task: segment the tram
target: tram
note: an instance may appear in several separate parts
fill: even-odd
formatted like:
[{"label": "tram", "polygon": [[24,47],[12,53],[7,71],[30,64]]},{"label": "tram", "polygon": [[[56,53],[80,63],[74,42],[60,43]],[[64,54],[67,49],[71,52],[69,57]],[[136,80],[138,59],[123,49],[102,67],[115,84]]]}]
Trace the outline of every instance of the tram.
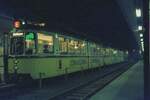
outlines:
[{"label": "tram", "polygon": [[[42,74],[42,78],[50,78],[63,75],[72,73],[80,71],[89,70],[96,68],[100,68],[103,66],[118,63],[125,61],[128,55],[128,54],[123,51],[103,46],[105,45],[95,43],[91,41],[85,40],[71,36],[62,34],[58,32],[54,32],[46,31],[42,30],[32,29],[15,28],[8,34],[9,39],[8,46],[9,46],[8,67],[8,73],[10,77],[14,75],[15,74],[20,77],[29,77],[33,79],[39,79]],[[16,25],[20,24],[21,23],[17,22],[18,24],[14,24]]]}]

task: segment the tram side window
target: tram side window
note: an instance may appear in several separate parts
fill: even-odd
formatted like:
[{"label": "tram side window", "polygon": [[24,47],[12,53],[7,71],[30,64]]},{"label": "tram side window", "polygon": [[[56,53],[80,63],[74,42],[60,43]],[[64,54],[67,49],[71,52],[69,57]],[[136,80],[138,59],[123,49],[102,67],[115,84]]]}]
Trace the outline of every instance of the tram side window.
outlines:
[{"label": "tram side window", "polygon": [[67,54],[68,52],[68,40],[63,37],[59,37],[59,50],[61,54]]},{"label": "tram side window", "polygon": [[85,55],[86,53],[86,46],[85,42],[81,41],[79,42],[80,54]]},{"label": "tram side window", "polygon": [[110,56],[109,48],[107,48],[106,51],[106,55],[109,56]]},{"label": "tram side window", "polygon": [[74,54],[74,49],[78,47],[75,47],[75,44],[73,40],[69,40],[68,46],[68,50],[69,54]]},{"label": "tram side window", "polygon": [[94,56],[96,55],[97,51],[96,45],[95,44],[91,44],[91,55]]},{"label": "tram side window", "polygon": [[76,54],[80,53],[80,49],[78,41],[74,40],[70,40],[68,44],[68,50],[69,54]]},{"label": "tram side window", "polygon": [[72,55],[77,54],[85,54],[86,50],[85,49],[85,43],[82,41],[75,40],[71,39],[67,39],[63,37],[59,37],[59,50],[61,54],[74,54]]},{"label": "tram side window", "polygon": [[28,54],[34,54],[36,50],[35,49],[35,33],[31,33],[33,32],[29,33],[26,33],[25,38],[25,45],[26,43],[25,49],[26,47],[25,53]]},{"label": "tram side window", "polygon": [[68,44],[68,52],[71,54],[84,55],[85,55],[86,51],[86,43],[85,45],[84,41],[76,40],[70,40]]},{"label": "tram side window", "polygon": [[106,55],[105,48],[101,48],[101,56],[105,56]]},{"label": "tram side window", "polygon": [[110,55],[113,56],[113,49],[110,49]]},{"label": "tram side window", "polygon": [[98,55],[99,57],[100,53],[100,46],[97,45],[96,47],[97,51],[96,55]]},{"label": "tram side window", "polygon": [[42,54],[43,53],[53,53],[53,36],[49,35],[41,34],[43,33],[38,33],[38,53]]}]

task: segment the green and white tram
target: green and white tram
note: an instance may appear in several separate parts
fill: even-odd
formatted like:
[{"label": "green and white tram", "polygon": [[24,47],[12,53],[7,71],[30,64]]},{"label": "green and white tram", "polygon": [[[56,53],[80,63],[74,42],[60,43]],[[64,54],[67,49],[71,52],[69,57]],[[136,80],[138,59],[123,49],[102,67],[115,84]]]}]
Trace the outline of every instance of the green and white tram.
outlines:
[{"label": "green and white tram", "polygon": [[39,79],[41,74],[43,78],[49,78],[63,75],[79,71],[88,70],[95,68],[102,67],[102,66],[116,63],[123,62],[126,58],[127,54],[122,51],[102,46],[102,44],[97,44],[93,42],[87,41],[73,37],[60,34],[61,33],[42,31],[34,30],[14,29],[13,31],[9,33],[9,51],[8,68],[8,72],[10,76],[16,73],[21,76],[29,76],[33,79]]}]

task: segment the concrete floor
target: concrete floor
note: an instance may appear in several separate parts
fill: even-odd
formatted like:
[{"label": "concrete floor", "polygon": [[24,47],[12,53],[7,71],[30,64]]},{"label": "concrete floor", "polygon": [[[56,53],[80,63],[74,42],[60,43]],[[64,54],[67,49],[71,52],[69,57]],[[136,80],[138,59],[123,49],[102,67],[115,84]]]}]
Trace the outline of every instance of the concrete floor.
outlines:
[{"label": "concrete floor", "polygon": [[143,63],[144,62],[140,61],[134,65],[128,70],[120,76],[105,87],[100,91],[98,92],[89,99],[92,100],[144,100],[144,84],[143,67]]}]

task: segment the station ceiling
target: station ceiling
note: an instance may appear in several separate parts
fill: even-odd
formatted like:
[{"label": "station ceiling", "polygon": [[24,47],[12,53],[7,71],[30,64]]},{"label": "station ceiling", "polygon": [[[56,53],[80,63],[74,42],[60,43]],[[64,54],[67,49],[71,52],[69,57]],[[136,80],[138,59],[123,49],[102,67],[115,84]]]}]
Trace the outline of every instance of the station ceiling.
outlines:
[{"label": "station ceiling", "polygon": [[[138,47],[141,48],[140,35],[140,33],[144,34],[142,33],[144,32],[139,32],[138,30],[138,26],[143,26],[143,0],[116,0],[119,5],[126,20],[129,26],[133,33],[137,43],[138,43]],[[141,9],[142,16],[139,18],[136,17],[136,9]]]},{"label": "station ceiling", "polygon": [[[138,44],[133,27],[136,27],[137,24],[135,20],[135,16],[134,15],[130,16],[130,15],[135,12],[132,11],[136,8],[136,4],[135,0],[81,0],[14,0],[3,0],[0,4],[0,13],[2,13],[7,15],[12,16],[15,18],[21,18],[26,20],[37,21],[45,22],[49,29],[53,29],[57,30],[85,38],[87,38],[104,44],[105,45],[110,46],[116,48],[129,50],[136,49],[138,48]],[[127,1],[129,2],[124,2]],[[127,8],[129,9],[124,9]]]}]

